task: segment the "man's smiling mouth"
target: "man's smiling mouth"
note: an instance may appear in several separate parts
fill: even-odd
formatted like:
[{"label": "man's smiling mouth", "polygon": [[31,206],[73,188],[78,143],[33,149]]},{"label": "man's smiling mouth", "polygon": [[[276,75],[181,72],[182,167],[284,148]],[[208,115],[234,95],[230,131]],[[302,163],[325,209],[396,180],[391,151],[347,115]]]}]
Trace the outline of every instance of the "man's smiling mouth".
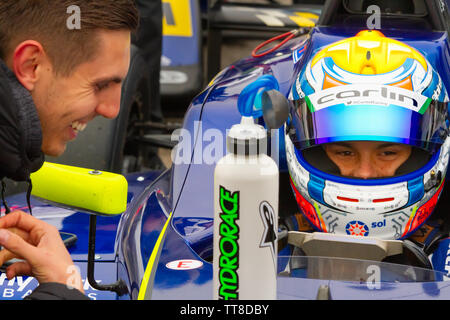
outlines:
[{"label": "man's smiling mouth", "polygon": [[82,123],[78,121],[74,121],[71,125],[71,127],[75,130],[79,132],[83,131],[86,128],[87,124],[88,123]]}]

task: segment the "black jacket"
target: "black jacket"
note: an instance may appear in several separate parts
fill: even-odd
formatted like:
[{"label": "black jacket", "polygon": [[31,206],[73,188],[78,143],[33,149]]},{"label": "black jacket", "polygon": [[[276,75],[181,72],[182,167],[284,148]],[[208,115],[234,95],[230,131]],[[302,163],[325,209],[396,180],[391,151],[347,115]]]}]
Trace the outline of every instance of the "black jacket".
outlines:
[{"label": "black jacket", "polygon": [[[19,82],[12,71],[0,59],[0,180],[6,177],[16,181],[29,181],[31,173],[41,168],[44,160],[44,156],[41,150],[42,140],[42,133],[39,119],[35,105],[30,94]],[[58,299],[62,300],[75,299],[77,300],[89,298],[76,289],[69,289],[64,284],[54,283],[42,283],[26,299],[30,300],[51,299]]]},{"label": "black jacket", "polygon": [[44,156],[41,150],[42,140],[42,133],[39,119],[36,108],[29,93],[19,82],[12,71],[0,60],[0,164],[0,179],[6,177],[16,181],[27,181],[31,173],[39,169],[42,165],[44,160]]},{"label": "black jacket", "polygon": [[91,300],[77,289],[69,289],[65,284],[57,283],[42,283],[29,295],[24,298],[24,300]]}]

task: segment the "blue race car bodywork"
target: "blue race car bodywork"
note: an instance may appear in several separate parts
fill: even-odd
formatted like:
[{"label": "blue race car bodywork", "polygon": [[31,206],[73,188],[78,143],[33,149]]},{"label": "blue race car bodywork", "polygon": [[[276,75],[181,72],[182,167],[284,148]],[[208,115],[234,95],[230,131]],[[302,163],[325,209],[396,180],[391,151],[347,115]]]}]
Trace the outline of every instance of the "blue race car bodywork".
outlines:
[{"label": "blue race car bodywork", "polygon": [[[122,279],[127,284],[128,294],[120,296],[113,292],[94,290],[86,279],[89,221],[89,215],[75,210],[63,209],[32,199],[33,215],[55,225],[62,231],[76,234],[79,240],[69,250],[76,265],[80,267],[87,295],[93,299],[212,299],[213,193],[213,182],[215,162],[205,163],[205,153],[217,160],[225,153],[225,139],[219,140],[229,128],[240,121],[241,116],[237,108],[237,99],[244,88],[264,74],[271,74],[277,79],[282,93],[287,97],[292,84],[295,71],[308,61],[317,49],[336,41],[353,36],[361,30],[361,25],[320,25],[313,28],[309,34],[289,41],[276,51],[259,58],[247,57],[222,70],[200,94],[196,96],[185,115],[182,132],[181,148],[175,149],[172,168],[163,172],[149,172],[126,175],[129,187],[127,210],[119,217],[97,217],[95,279],[102,284],[109,283]],[[330,289],[330,296],[335,299],[450,299],[450,286],[441,273],[433,281],[414,281],[400,282],[385,280],[377,290],[373,290],[364,283],[334,280],[320,280],[301,277],[280,277],[278,297],[282,299],[316,299],[319,286],[326,284]],[[446,87],[450,89],[450,49],[447,31],[425,31],[421,25],[402,21],[403,27],[381,29],[385,36],[400,40],[422,52],[439,73]],[[20,299],[31,291],[38,283],[33,278],[19,277],[9,282],[2,272],[0,278],[0,298],[5,299]],[[284,140],[279,132],[271,137],[272,155],[278,164],[281,174],[287,172],[284,154]],[[444,240],[436,252],[435,262],[438,270],[445,272],[450,241]],[[20,194],[7,199],[11,208],[27,211],[27,207],[24,194]],[[287,253],[281,250],[280,256]]]}]

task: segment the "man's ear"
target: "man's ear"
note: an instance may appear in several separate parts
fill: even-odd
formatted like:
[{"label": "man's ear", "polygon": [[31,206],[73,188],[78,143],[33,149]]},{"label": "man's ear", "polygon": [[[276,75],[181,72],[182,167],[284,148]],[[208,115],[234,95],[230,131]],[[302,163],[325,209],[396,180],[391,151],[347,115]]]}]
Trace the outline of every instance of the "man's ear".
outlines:
[{"label": "man's ear", "polygon": [[39,80],[39,74],[40,76],[39,68],[43,68],[43,64],[46,60],[47,56],[42,46],[39,42],[32,40],[26,40],[18,45],[15,50],[12,57],[12,69],[20,83],[30,92],[34,90],[36,82]]}]

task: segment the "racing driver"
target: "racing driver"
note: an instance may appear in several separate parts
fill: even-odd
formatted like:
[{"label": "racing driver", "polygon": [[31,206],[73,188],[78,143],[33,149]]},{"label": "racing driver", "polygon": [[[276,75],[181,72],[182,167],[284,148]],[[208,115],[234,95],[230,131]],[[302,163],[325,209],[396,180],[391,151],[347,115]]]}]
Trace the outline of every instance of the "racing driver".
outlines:
[{"label": "racing driver", "polygon": [[346,235],[371,236],[383,239],[409,239],[428,256],[440,242],[448,241],[448,234],[441,225],[426,221],[435,208],[443,189],[449,158],[450,145],[447,109],[448,95],[440,77],[425,55],[407,44],[390,38],[375,30],[360,31],[356,36],[339,41],[317,50],[310,61],[299,70],[290,94],[291,109],[285,137],[286,153],[291,185],[297,202],[304,219],[298,225],[305,230],[314,230]]}]

